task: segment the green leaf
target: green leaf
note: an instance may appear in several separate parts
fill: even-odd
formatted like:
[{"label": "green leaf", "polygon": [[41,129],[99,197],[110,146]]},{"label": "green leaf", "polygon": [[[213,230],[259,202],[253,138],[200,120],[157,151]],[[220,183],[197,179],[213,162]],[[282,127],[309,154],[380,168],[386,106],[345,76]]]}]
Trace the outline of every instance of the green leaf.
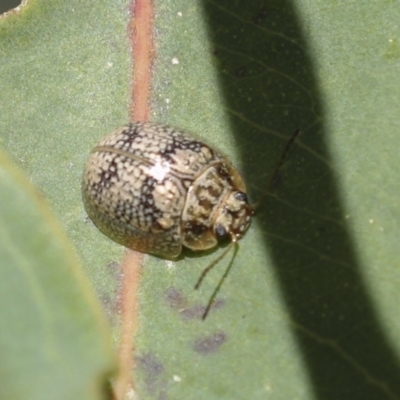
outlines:
[{"label": "green leaf", "polygon": [[[229,256],[215,268],[196,293],[192,289],[200,273],[219,253],[204,257],[184,259],[164,270],[153,260],[145,272],[142,302],[143,322],[138,339],[142,355],[139,370],[144,389],[152,399],[165,392],[174,398],[219,399],[223,398],[336,399],[391,399],[400,397],[399,375],[400,325],[398,318],[399,247],[398,144],[400,87],[396,85],[399,65],[398,40],[399,5],[393,2],[359,3],[301,1],[294,4],[284,1],[241,2],[237,1],[206,1],[202,2],[157,2],[158,57],[155,66],[156,117],[196,132],[224,151],[236,162],[246,179],[253,202],[261,200],[253,225],[240,243],[240,249],[230,273],[217,296],[217,306],[204,323],[198,319],[200,306],[204,306],[229,262]],[[268,195],[263,194],[288,139],[296,129],[301,129],[301,135],[290,151]]]},{"label": "green leaf", "polygon": [[[216,305],[203,323],[201,313],[230,260],[229,255],[209,274],[198,292],[192,289],[203,269],[220,253],[189,255],[174,263],[146,256],[140,299],[140,328],[136,338],[136,374],[140,398],[253,399],[355,399],[400,399],[399,375],[400,325],[397,315],[400,249],[398,245],[399,221],[398,169],[397,165],[400,89],[398,85],[399,55],[398,3],[388,1],[359,3],[315,1],[190,1],[155,1],[156,52],[152,105],[153,119],[190,130],[227,154],[246,178],[251,200],[261,202],[252,226],[240,243],[238,255],[216,298]],[[128,120],[130,73],[127,2],[88,1],[48,2],[37,0],[21,14],[0,22],[0,47],[1,105],[0,136],[2,143],[45,194],[82,257],[87,271],[112,318],[115,312],[119,269],[109,268],[121,259],[122,249],[99,234],[91,224],[86,223],[80,197],[80,173],[88,151],[99,138]],[[292,148],[271,189],[265,194],[268,182],[287,141],[296,128],[303,132]]]},{"label": "green leaf", "polygon": [[15,167],[0,152],[0,316],[3,327],[0,332],[1,376],[0,399],[94,399],[105,398],[103,391],[113,367],[109,336],[102,313],[92,293],[84,279],[77,259],[41,197]]}]

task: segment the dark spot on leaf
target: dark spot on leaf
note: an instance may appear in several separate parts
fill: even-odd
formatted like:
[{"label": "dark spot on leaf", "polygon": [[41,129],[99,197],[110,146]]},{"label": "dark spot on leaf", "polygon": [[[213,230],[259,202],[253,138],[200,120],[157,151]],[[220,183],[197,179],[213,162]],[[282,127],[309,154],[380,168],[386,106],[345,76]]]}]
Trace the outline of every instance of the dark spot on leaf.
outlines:
[{"label": "dark spot on leaf", "polygon": [[119,283],[122,279],[122,273],[121,266],[118,262],[114,261],[112,261],[107,264],[107,268],[112,277],[118,281]]},{"label": "dark spot on leaf", "polygon": [[[188,321],[188,320],[197,319],[202,319],[205,311],[206,310],[206,306],[198,304],[191,307],[183,308],[180,312],[182,319]],[[209,312],[222,308],[225,304],[225,300],[223,299],[218,299],[213,302]]]},{"label": "dark spot on leaf", "polygon": [[106,293],[100,293],[99,296],[102,305],[108,319],[109,323],[113,326],[117,325],[118,319],[118,307],[117,302],[115,297],[110,295]]},{"label": "dark spot on leaf", "polygon": [[168,306],[172,309],[177,311],[181,310],[187,305],[187,301],[179,290],[173,287],[171,287],[166,290],[165,295],[165,299]]},{"label": "dark spot on leaf", "polygon": [[164,366],[157,358],[154,354],[148,353],[141,356],[137,357],[137,363],[138,367],[142,372],[144,376],[144,381],[147,392],[156,398],[160,400],[167,400],[167,384],[166,379],[164,376]]},{"label": "dark spot on leaf", "polygon": [[164,371],[164,368],[161,362],[158,361],[156,357],[153,354],[149,353],[137,358],[139,362],[140,367],[144,369],[146,373],[150,378],[155,379]]},{"label": "dark spot on leaf", "polygon": [[105,288],[104,286],[100,286],[98,290],[98,296],[100,299],[110,324],[114,326],[117,322],[119,310],[119,295],[121,284],[122,276],[120,264],[114,261],[112,261],[102,267],[105,269],[104,274],[107,280],[111,276],[112,286]]},{"label": "dark spot on leaf", "polygon": [[181,310],[180,313],[181,318],[186,321],[194,319],[201,319],[202,315],[203,315],[205,310],[204,306],[200,305],[194,305],[196,306],[189,307]]},{"label": "dark spot on leaf", "polygon": [[[177,311],[182,320],[187,321],[195,319],[201,320],[204,314],[207,305],[198,304],[192,305],[194,306],[189,306],[187,298],[183,295],[181,291],[174,287],[171,287],[166,290],[165,295],[165,301],[168,307],[175,311]],[[213,303],[211,307],[210,312],[214,310],[221,309],[225,304],[225,299],[216,299]]]},{"label": "dark spot on leaf", "polygon": [[202,338],[196,339],[193,347],[194,351],[201,354],[206,355],[214,353],[219,349],[222,344],[226,342],[227,338],[225,332],[217,332],[213,334]]}]

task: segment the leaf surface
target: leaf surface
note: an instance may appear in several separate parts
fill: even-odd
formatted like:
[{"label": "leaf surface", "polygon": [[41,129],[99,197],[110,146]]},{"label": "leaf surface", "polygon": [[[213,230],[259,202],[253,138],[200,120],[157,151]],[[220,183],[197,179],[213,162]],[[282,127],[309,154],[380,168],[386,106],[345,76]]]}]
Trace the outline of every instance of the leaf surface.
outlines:
[{"label": "leaf surface", "polygon": [[[156,50],[152,106],[153,118],[194,133],[229,156],[247,181],[251,201],[260,202],[252,226],[243,239],[231,270],[216,297],[216,303],[205,322],[199,318],[229,261],[229,255],[212,271],[198,291],[192,290],[202,270],[220,253],[189,254],[175,263],[146,256],[140,299],[140,327],[137,336],[137,376],[140,398],[213,399],[313,399],[400,399],[399,356],[400,324],[397,317],[399,270],[398,129],[399,89],[398,3],[392,2],[359,3],[311,1],[264,1],[256,2],[220,1],[155,1]],[[44,193],[82,257],[88,274],[114,322],[122,249],[99,234],[86,220],[80,198],[80,173],[89,149],[99,138],[128,120],[130,66],[126,26],[128,19],[126,3],[98,1],[58,3],[37,0],[20,15],[0,23],[1,108],[0,137],[4,147]],[[297,128],[302,131],[270,189],[265,189],[288,139]]]},{"label": "leaf surface", "polygon": [[82,273],[78,260],[43,199],[15,167],[0,152],[0,298],[0,312],[2,327],[0,331],[1,377],[0,397],[5,400],[18,398],[35,399],[96,399],[105,398],[104,390],[107,378],[114,368],[109,333],[99,306]]}]

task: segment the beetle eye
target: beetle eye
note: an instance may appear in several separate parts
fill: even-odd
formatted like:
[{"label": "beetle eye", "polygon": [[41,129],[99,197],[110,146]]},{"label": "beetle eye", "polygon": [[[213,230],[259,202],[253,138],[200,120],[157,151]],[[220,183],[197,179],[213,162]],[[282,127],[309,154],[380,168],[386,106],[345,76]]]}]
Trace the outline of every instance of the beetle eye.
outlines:
[{"label": "beetle eye", "polygon": [[234,196],[235,196],[235,200],[236,198],[237,200],[242,201],[247,203],[247,195],[245,193],[241,192],[236,192]]},{"label": "beetle eye", "polygon": [[227,232],[225,228],[221,225],[220,224],[216,225],[215,232],[218,239],[222,239],[226,238],[227,234]]}]

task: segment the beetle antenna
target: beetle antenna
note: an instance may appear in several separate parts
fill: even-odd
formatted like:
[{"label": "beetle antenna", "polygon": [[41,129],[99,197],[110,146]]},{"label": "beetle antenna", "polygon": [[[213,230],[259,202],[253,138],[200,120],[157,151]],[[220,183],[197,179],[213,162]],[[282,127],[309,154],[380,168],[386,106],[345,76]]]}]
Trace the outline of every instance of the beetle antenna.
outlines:
[{"label": "beetle antenna", "polygon": [[257,208],[265,196],[265,193],[266,193],[270,190],[274,183],[276,179],[280,169],[282,166],[285,160],[287,155],[295,140],[300,133],[300,129],[297,129],[288,140],[275,168],[268,183],[266,191],[264,194],[258,202],[254,205],[253,204],[253,208]]},{"label": "beetle antenna", "polygon": [[[232,243],[228,246],[228,250],[232,247],[234,247],[234,252],[232,258],[227,267],[218,284],[210,297],[206,308],[202,316],[202,318],[203,322],[206,318],[214,302],[214,300],[222,285],[225,279],[229,273],[232,266],[237,253],[239,247],[237,242],[236,241],[234,242],[230,242]],[[227,251],[225,251],[224,254],[227,254]]]},{"label": "beetle antenna", "polygon": [[204,269],[197,282],[194,288],[196,291],[200,286],[205,277],[208,273],[220,260],[224,258],[227,253],[229,252],[232,247],[236,242],[236,241],[232,240],[231,242],[219,257],[218,257],[209,265]]},{"label": "beetle antenna", "polygon": [[300,133],[300,129],[297,129],[292,135],[286,145],[275,168],[275,169],[272,174],[268,187],[268,189],[272,186],[281,167],[289,151],[295,140]]}]

